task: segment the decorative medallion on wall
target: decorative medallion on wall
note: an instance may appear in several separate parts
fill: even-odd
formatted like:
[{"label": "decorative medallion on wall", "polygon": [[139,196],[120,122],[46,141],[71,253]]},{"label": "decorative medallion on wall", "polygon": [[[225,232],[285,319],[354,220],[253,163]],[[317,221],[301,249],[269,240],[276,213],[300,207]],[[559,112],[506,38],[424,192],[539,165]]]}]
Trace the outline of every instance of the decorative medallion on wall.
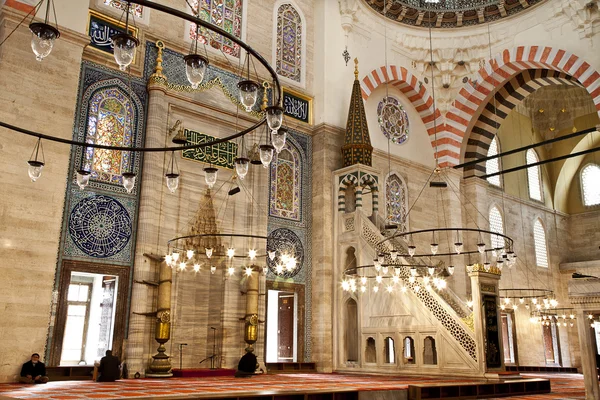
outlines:
[{"label": "decorative medallion on wall", "polygon": [[95,195],[83,199],[74,206],[69,216],[68,227],[70,237],[76,246],[88,256],[99,258],[105,258],[113,256],[120,252],[128,244],[132,234],[132,219],[126,208],[118,201],[112,197],[101,195]]},{"label": "decorative medallion on wall", "polygon": [[[269,250],[277,250],[277,256],[272,260],[267,256],[267,264],[271,272],[283,278],[293,278],[302,269],[304,261],[304,247],[300,239],[292,230],[285,228],[280,228],[271,232],[269,236],[270,238],[277,239],[268,241],[267,248]],[[282,273],[277,273],[277,264],[283,264],[280,259],[283,254],[296,258],[296,266],[293,270],[284,269]]]},{"label": "decorative medallion on wall", "polygon": [[406,142],[409,132],[409,122],[408,115],[396,98],[388,96],[381,100],[377,108],[378,123],[384,135],[394,143],[399,144]]}]

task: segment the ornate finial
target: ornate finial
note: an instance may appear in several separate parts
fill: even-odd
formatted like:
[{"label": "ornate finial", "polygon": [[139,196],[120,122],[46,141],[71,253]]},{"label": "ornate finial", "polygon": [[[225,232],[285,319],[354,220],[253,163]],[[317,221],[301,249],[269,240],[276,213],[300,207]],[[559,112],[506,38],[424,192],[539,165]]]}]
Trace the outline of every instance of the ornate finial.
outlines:
[{"label": "ornate finial", "polygon": [[261,110],[264,111],[268,105],[268,90],[270,87],[270,86],[269,82],[265,81],[264,81],[262,85],[263,87],[263,96],[262,101]]},{"label": "ornate finial", "polygon": [[358,58],[355,58],[354,61],[355,65],[355,69],[354,73],[355,75],[355,79],[359,80],[358,79],[358,73],[359,75],[358,66]]},{"label": "ornate finial", "polygon": [[163,54],[163,50],[165,46],[163,42],[159,40],[155,42],[158,49],[157,57],[156,58],[156,66],[154,72],[151,77],[156,78],[165,78],[165,77],[162,72],[163,68],[162,65],[163,57],[162,59]]}]

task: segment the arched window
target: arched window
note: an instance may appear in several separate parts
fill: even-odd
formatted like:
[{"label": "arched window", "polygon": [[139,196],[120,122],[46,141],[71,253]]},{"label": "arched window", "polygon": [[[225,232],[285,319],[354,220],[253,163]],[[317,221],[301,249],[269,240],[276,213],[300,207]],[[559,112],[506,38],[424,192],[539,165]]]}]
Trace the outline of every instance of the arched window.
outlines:
[{"label": "arched window", "polygon": [[403,353],[404,363],[407,364],[416,364],[415,355],[414,340],[410,337],[405,337],[403,341],[404,349],[403,348]]},{"label": "arched window", "polygon": [[271,173],[270,208],[269,215],[299,221],[301,217],[300,213],[301,177],[301,167],[300,154],[293,144],[288,143],[285,148],[276,156],[271,164]]},{"label": "arched window", "polygon": [[537,266],[548,268],[548,258],[546,238],[545,230],[539,218],[534,222],[533,235],[534,233],[534,241],[536,262]]},{"label": "arched window", "polygon": [[386,337],[384,341],[384,359],[386,364],[395,364],[395,348],[394,339],[390,337]]},{"label": "arched window", "polygon": [[433,365],[437,365],[437,352],[434,337],[428,336],[424,339],[423,358],[423,364]]},{"label": "arched window", "polygon": [[275,61],[277,74],[300,83],[302,81],[303,43],[303,31],[302,18],[296,9],[290,3],[284,3],[278,7],[277,12],[276,32]]},{"label": "arched window", "polygon": [[582,190],[583,202],[585,206],[592,206],[600,204],[600,166],[595,164],[590,164],[582,169],[581,174],[581,184]]},{"label": "arched window", "polygon": [[[530,198],[535,200],[542,201],[542,187],[540,166],[535,166],[527,168],[528,183],[529,193]],[[526,161],[528,165],[533,164],[539,162],[539,158],[537,154],[533,149],[529,149],[526,153]]]},{"label": "arched window", "polygon": [[[127,2],[123,0],[103,0],[103,4],[110,6],[123,11],[127,9]],[[136,4],[131,4],[130,13],[134,16],[139,18],[143,18],[143,6]]]},{"label": "arched window", "polygon": [[[499,158],[495,158],[485,162],[486,174],[487,175],[499,172],[500,168]],[[487,157],[496,156],[500,151],[496,134],[490,143],[487,154]],[[495,175],[497,176],[487,177],[488,182],[496,186],[500,187],[501,185],[500,175]]]},{"label": "arched window", "polygon": [[[241,39],[242,33],[242,13],[243,9],[242,0],[191,0],[189,4],[192,6],[192,12],[196,15],[199,7],[199,18],[219,27],[236,37]],[[220,35],[213,34],[201,26],[198,39],[200,43],[206,44],[216,49],[220,49],[222,52],[239,58],[240,53],[240,47],[231,40]],[[197,36],[196,28],[196,24],[191,23],[190,26],[189,36],[193,41]]]},{"label": "arched window", "polygon": [[389,223],[398,225],[398,229],[402,232],[407,232],[407,223],[406,219],[407,211],[407,190],[406,185],[402,179],[396,174],[391,174],[386,181],[386,200],[387,214]]},{"label": "arched window", "polygon": [[[490,231],[502,234],[504,234],[503,221],[502,216],[499,210],[495,205],[490,209],[489,216]],[[491,242],[492,248],[497,249],[504,247],[504,238],[493,234],[491,234]]]},{"label": "arched window", "polygon": [[[131,146],[133,138],[132,125],[135,120],[134,109],[126,94],[119,89],[113,87],[98,91],[90,98],[85,142],[117,146]],[[132,153],[128,152],[113,151],[102,149],[86,148],[83,168],[91,172],[91,179],[114,184],[122,184],[122,172],[131,171]]]}]

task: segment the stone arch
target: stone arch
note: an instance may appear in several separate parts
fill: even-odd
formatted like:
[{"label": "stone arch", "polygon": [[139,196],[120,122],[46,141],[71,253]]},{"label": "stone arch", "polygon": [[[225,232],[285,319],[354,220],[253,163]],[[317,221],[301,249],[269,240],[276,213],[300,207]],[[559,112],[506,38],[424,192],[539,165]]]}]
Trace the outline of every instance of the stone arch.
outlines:
[{"label": "stone arch", "polygon": [[[433,149],[438,151],[434,155],[437,159],[447,156],[446,150],[444,145],[449,141],[443,129],[444,119],[438,109],[434,109],[433,98],[419,79],[405,68],[400,66],[391,65],[386,67],[382,66],[372,71],[363,78],[361,85],[363,100],[367,100],[373,91],[381,85],[388,83],[400,90],[406,96],[416,109],[426,127]],[[436,126],[437,128],[437,141],[436,138]]]},{"label": "stone arch", "polygon": [[444,128],[445,135],[458,137],[458,148],[455,143],[448,143],[454,156],[449,165],[445,159],[443,167],[458,163],[465,137],[469,139],[470,130],[475,124],[476,118],[483,110],[495,93],[514,77],[524,71],[532,69],[549,70],[565,74],[564,79],[568,75],[581,84],[592,97],[600,116],[600,74],[586,62],[577,56],[564,50],[542,46],[522,46],[512,49],[506,49],[487,62],[485,66],[476,74],[474,78],[468,81],[459,92],[450,111],[447,113]]},{"label": "stone arch", "polygon": [[358,185],[358,178],[353,174],[348,174],[341,178],[340,181],[338,191],[338,212],[344,213],[346,210],[346,190],[350,187]]},{"label": "stone arch", "polygon": [[[371,191],[372,197],[372,216],[376,216],[378,209],[378,204],[379,190],[377,180],[378,179],[369,174],[365,174],[361,176],[360,185],[362,188],[369,187]],[[359,205],[358,203],[359,199],[357,197],[357,206]]]},{"label": "stone arch", "polygon": [[358,308],[356,300],[350,297],[345,303],[346,321],[345,328],[345,333],[346,355],[345,353],[346,362],[359,362],[358,320]]}]

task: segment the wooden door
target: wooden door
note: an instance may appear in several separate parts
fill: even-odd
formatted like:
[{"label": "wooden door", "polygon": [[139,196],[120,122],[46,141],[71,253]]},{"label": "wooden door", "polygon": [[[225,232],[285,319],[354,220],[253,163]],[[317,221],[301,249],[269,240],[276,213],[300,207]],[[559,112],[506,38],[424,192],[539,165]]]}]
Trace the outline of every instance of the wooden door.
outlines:
[{"label": "wooden door", "polygon": [[285,362],[293,362],[294,340],[294,293],[279,292],[278,295],[278,361]]}]

